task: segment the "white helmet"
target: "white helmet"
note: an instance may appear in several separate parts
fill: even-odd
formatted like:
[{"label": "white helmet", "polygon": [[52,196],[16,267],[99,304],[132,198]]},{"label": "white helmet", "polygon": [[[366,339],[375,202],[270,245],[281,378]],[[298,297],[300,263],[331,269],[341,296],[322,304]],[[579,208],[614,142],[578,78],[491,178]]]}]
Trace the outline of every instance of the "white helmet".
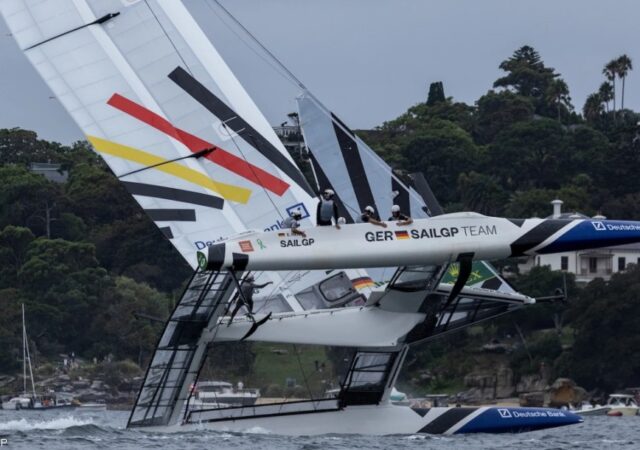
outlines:
[{"label": "white helmet", "polygon": [[253,274],[249,274],[245,277],[245,281],[249,282],[253,282],[255,279],[255,278]]},{"label": "white helmet", "polygon": [[335,193],[332,189],[325,189],[324,191],[324,195],[328,196],[332,196],[336,194]]},{"label": "white helmet", "polygon": [[345,225],[346,223],[346,219],[343,217],[339,217],[337,221],[338,224],[341,225]]},{"label": "white helmet", "polygon": [[374,208],[371,206],[369,205],[365,207],[365,212],[370,212],[368,213],[374,214],[375,212]]},{"label": "white helmet", "polygon": [[400,212],[400,208],[399,205],[396,205],[394,204],[391,209],[392,214],[393,213]]},{"label": "white helmet", "polygon": [[292,211],[291,210],[290,216],[296,219],[297,219],[301,218],[302,214],[300,209],[296,209]]}]

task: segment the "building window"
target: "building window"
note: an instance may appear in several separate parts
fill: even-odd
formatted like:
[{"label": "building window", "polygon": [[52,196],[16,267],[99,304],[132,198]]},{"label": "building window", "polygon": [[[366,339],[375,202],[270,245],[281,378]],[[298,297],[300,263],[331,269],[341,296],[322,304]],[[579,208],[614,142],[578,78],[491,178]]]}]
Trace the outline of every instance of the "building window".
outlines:
[{"label": "building window", "polygon": [[626,258],[624,257],[619,257],[618,260],[618,271],[624,271],[626,266]]},{"label": "building window", "polygon": [[597,263],[597,258],[593,257],[590,257],[589,260],[589,269],[590,273],[596,273],[598,264]]},{"label": "building window", "polygon": [[561,270],[566,271],[568,270],[568,260],[569,260],[568,256],[561,256]]}]

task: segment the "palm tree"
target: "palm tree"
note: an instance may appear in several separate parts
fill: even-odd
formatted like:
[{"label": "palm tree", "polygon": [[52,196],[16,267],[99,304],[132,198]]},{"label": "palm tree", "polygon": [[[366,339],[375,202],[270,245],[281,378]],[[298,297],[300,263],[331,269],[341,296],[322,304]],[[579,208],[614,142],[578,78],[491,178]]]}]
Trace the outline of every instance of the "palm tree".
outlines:
[{"label": "palm tree", "polygon": [[613,98],[613,108],[614,114],[616,110],[615,79],[619,72],[618,67],[618,61],[614,59],[607,63],[603,69],[603,73],[612,86],[613,95],[612,100]]},{"label": "palm tree", "polygon": [[571,98],[569,95],[569,89],[565,81],[557,78],[552,80],[546,90],[545,95],[545,99],[549,105],[555,105],[557,109],[557,117],[559,122],[561,122],[561,113],[563,104],[569,112],[573,107],[571,104]]},{"label": "palm tree", "polygon": [[604,111],[602,96],[598,93],[593,93],[588,96],[583,107],[583,113],[584,117],[588,122],[593,123],[597,121],[601,116]]},{"label": "palm tree", "polygon": [[621,105],[621,109],[624,109],[625,83],[625,79],[629,71],[633,69],[632,61],[625,53],[616,60],[618,68],[618,74],[622,80]]},{"label": "palm tree", "polygon": [[611,83],[606,81],[601,84],[597,94],[599,96],[600,100],[605,106],[607,113],[609,110],[609,102],[613,99],[615,102],[614,95],[614,91],[613,87]]}]

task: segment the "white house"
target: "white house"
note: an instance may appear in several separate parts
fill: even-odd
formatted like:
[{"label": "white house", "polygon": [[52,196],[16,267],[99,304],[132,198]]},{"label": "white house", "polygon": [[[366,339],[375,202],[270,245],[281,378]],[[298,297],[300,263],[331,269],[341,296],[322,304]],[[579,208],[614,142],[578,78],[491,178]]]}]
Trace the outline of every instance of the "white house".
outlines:
[{"label": "white house", "polygon": [[[609,279],[613,273],[626,270],[628,264],[640,264],[640,244],[628,244],[626,245],[587,250],[568,252],[531,257],[524,263],[518,266],[521,273],[525,273],[535,266],[550,266],[552,270],[561,270],[576,274],[576,283],[587,283],[596,278]],[[561,208],[563,202],[555,199],[552,203],[554,212],[552,218],[584,218],[587,216],[577,213],[562,213]],[[604,219],[604,216],[594,216],[598,219]]]}]

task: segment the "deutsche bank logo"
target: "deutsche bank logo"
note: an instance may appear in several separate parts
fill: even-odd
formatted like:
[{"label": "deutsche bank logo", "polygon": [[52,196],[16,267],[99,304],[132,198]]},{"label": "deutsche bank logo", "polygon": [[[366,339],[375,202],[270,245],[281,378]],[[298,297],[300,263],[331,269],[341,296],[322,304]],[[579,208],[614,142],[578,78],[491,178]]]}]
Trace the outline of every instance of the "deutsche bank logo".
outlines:
[{"label": "deutsche bank logo", "polygon": [[304,219],[310,216],[304,204],[303,203],[299,203],[297,204],[296,204],[286,208],[287,214],[290,216],[292,212],[299,209],[301,212],[301,219]]},{"label": "deutsche bank logo", "polygon": [[592,222],[593,227],[598,231],[607,231],[603,222]]},{"label": "deutsche bank logo", "polygon": [[501,418],[512,418],[512,416],[511,412],[507,409],[498,409],[498,413],[500,414]]}]

